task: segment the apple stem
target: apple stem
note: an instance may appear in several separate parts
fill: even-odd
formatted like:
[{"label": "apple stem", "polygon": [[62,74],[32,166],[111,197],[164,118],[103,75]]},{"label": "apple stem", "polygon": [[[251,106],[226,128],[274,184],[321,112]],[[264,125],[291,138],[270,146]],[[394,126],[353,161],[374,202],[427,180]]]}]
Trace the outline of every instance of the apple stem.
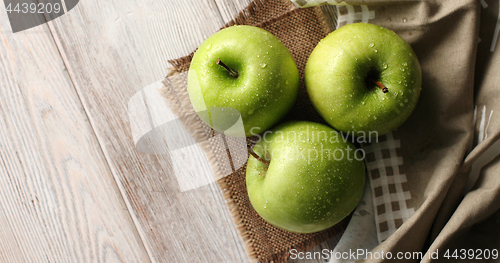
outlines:
[{"label": "apple stem", "polygon": [[387,87],[384,86],[381,82],[374,80],[371,79],[369,80],[380,88],[382,89],[383,93],[387,93],[389,91]]},{"label": "apple stem", "polygon": [[226,64],[222,62],[220,58],[219,58],[216,63],[217,64],[225,68],[229,73],[232,77],[238,77],[238,73],[235,71],[229,68]]},{"label": "apple stem", "polygon": [[251,147],[249,146],[251,145],[247,145],[248,151],[252,156],[267,166],[271,165],[270,164],[269,162],[263,159],[255,153]]}]

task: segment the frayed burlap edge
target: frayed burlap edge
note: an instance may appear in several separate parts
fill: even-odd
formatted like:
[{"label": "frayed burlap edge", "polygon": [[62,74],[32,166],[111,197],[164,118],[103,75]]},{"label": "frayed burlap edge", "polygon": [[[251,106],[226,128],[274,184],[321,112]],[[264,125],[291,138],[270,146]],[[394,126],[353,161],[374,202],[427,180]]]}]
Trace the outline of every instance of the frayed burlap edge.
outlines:
[{"label": "frayed burlap edge", "polygon": [[[245,228],[245,224],[243,223],[243,219],[238,211],[238,207],[233,198],[225,179],[216,181],[221,189],[228,208],[232,216],[237,229],[244,241],[247,253],[252,260],[252,262],[260,262],[253,244],[254,244],[254,238],[251,231]],[[326,231],[321,233],[298,245],[290,245],[282,254],[273,254],[270,258],[266,258],[264,262],[286,262],[290,257],[290,250],[295,249],[299,252],[309,251],[316,246],[332,238],[333,233],[339,233],[345,230],[347,219],[345,219],[340,222]],[[339,242],[340,236],[333,236],[336,237],[335,243]]]},{"label": "frayed burlap edge", "polygon": [[[246,229],[242,217],[239,212],[237,204],[233,198],[233,194],[227,182],[226,177],[216,181],[221,190],[229,211],[233,218],[236,227],[241,237],[245,243],[245,248],[250,258],[255,262],[262,260],[269,262],[284,262],[288,260],[292,249],[297,249],[297,251],[307,251],[324,242],[345,229],[348,219],[340,222],[325,232],[320,233],[303,243],[296,245],[291,245],[282,253],[274,254],[269,258],[259,259],[254,246],[255,240],[250,230]],[[163,82],[164,86],[160,90],[161,95],[170,103],[172,111],[180,117],[186,114],[180,104],[190,103],[187,91],[185,96],[172,98],[169,89],[170,84],[168,78],[172,76],[189,70],[190,63],[196,50],[184,57],[174,60],[167,61],[173,66],[169,70],[168,74]],[[218,176],[220,171],[217,166],[217,158],[215,154],[212,150],[211,145],[206,139],[206,134],[199,132],[205,124],[194,116],[183,120],[184,126],[194,139],[199,142],[201,148],[205,152],[215,176]],[[231,21],[221,28],[221,29],[235,25],[245,24],[248,17],[257,12],[270,0],[254,0]],[[328,22],[321,7],[312,7],[317,18],[325,35],[334,30]],[[289,12],[262,22],[253,26],[263,27],[281,19],[288,15],[298,12],[298,8],[292,5]],[[176,98],[179,102],[175,102]]]},{"label": "frayed burlap edge", "polygon": [[192,107],[186,91],[182,91],[174,90],[175,85],[171,85],[169,78],[166,78],[162,81],[163,85],[159,90],[160,95],[164,98],[174,114],[178,116],[185,129],[198,144],[205,154],[207,158],[215,179],[222,178],[226,175],[218,165],[217,157],[213,151],[212,145],[208,139],[213,136],[207,131],[208,126],[200,119]]}]

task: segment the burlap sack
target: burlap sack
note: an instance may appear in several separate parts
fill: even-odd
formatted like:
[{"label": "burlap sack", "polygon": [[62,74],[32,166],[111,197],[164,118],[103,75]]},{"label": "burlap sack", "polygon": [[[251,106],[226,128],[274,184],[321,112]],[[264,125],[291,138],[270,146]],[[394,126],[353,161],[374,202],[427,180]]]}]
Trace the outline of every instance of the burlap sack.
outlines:
[{"label": "burlap sack", "polygon": [[[319,7],[306,9],[299,9],[287,0],[272,1],[268,0],[255,0],[231,22],[224,27],[237,24],[242,25],[251,25],[261,27],[276,35],[290,51],[294,58],[298,68],[301,79],[301,87],[298,99],[294,107],[282,122],[292,120],[307,120],[325,123],[314,109],[308,98],[303,81],[304,70],[308,57],[318,42],[332,30],[334,19],[326,20],[322,11]],[[230,175],[218,180],[218,184],[223,192],[242,238],[246,241],[246,246],[250,257],[261,262],[284,262],[289,258],[290,250],[306,251],[343,231],[348,219],[327,230],[318,233],[308,234],[295,234],[277,228],[267,223],[255,212],[248,199],[245,182],[245,165]],[[187,73],[193,54],[169,62],[174,66],[165,80],[163,94],[173,111],[179,116],[191,116],[183,123],[197,140],[207,142],[207,136],[210,136],[210,128],[197,118],[192,107],[186,90],[187,86]],[[217,145],[203,144],[203,148],[214,167],[215,177],[220,176],[217,171],[219,166],[227,160],[226,153],[220,150]],[[247,143],[251,144],[251,137]]]},{"label": "burlap sack", "polygon": [[[374,218],[378,245],[371,252],[390,252],[394,258],[398,252],[407,253],[421,252],[421,259],[414,255],[406,259],[368,259],[367,262],[428,262],[432,261],[455,262],[499,262],[491,256],[491,249],[500,249],[500,134],[498,94],[500,62],[500,53],[497,40],[500,27],[499,4],[497,0],[436,0],[432,1],[376,0],[345,0],[354,6],[340,6],[332,13],[338,26],[355,22],[369,22],[392,29],[410,43],[421,62],[423,78],[421,98],[412,116],[397,130],[379,138],[379,142],[361,146],[367,151],[366,161],[371,189],[374,214],[359,213],[355,216],[369,216]],[[286,233],[276,232],[257,217],[249,205],[244,188],[243,173],[239,171],[220,182],[240,227],[242,235],[248,241],[251,255],[262,261],[285,261],[291,247],[306,249],[329,236],[332,231],[299,239]],[[317,7],[296,10],[284,1],[256,1],[236,21],[245,24],[253,24],[247,17],[264,10],[265,14],[258,24],[278,36],[291,50],[302,72],[307,57],[314,46],[326,33],[325,23]],[[188,69],[190,56],[172,62],[177,73]],[[323,122],[316,113],[296,110],[297,118]],[[297,106],[311,107],[303,91]],[[289,30],[306,24],[306,31]],[[295,0],[297,4],[307,5],[307,0]],[[461,261],[462,249],[466,251],[466,259]],[[485,249],[490,249],[490,257],[486,260]],[[306,38],[306,47],[301,43]],[[294,41],[287,42],[288,37]]]}]

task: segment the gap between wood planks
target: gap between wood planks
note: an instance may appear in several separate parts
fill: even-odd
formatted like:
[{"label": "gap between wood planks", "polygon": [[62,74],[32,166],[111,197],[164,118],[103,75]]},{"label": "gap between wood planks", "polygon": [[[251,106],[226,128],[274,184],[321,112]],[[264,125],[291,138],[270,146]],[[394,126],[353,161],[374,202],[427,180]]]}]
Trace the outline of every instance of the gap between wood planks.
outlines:
[{"label": "gap between wood planks", "polygon": [[[81,95],[79,91],[76,87],[77,86],[73,76],[72,76],[67,58],[63,52],[63,47],[62,49],[61,44],[55,36],[54,32],[55,30],[52,24],[52,21],[49,21],[45,15],[46,23],[49,29],[49,31],[56,46],[59,54],[64,65],[66,70],[65,74],[69,77],[68,79],[80,102],[83,107],[85,117],[89,120],[89,124],[91,128],[92,132],[92,136],[95,138],[99,145],[99,150],[104,158],[109,169],[113,175],[115,187],[119,189],[121,198],[120,197],[121,204],[125,203],[128,215],[129,215],[133,223],[134,224],[132,228],[134,231],[138,242],[146,252],[148,256],[151,263],[156,263],[156,262],[151,252],[149,247],[145,241],[144,232],[140,226],[131,205],[126,195],[122,185],[116,176],[116,172],[112,168],[112,166],[108,157],[103,150],[102,143],[96,133],[95,126],[91,118],[88,114],[87,106],[83,100]],[[66,9],[65,2],[64,5],[65,15],[67,14]]]},{"label": "gap between wood planks", "polygon": [[[77,84],[71,70],[70,64],[62,46],[62,44],[56,36],[54,25],[46,18],[48,28],[54,42],[56,44],[57,50],[61,58],[66,69],[65,75],[67,75],[70,83],[83,107],[85,115],[89,121],[93,136],[95,137],[99,145],[100,150],[106,162],[108,167],[113,175],[114,182],[117,188],[119,189],[122,201],[125,205],[128,213],[134,225],[134,228],[138,241],[147,253],[149,258],[152,263],[156,263],[156,260],[145,235],[146,235],[136,215],[124,188],[118,177],[118,173],[113,169],[113,164],[103,148],[103,143],[100,137],[96,135],[96,130],[94,122],[92,118],[88,113],[88,106],[82,98],[82,95],[77,87]],[[228,22],[223,17],[219,6],[216,2],[216,0],[210,0],[216,8],[215,9],[220,19],[226,23]],[[67,15],[66,5],[64,4],[65,15]]]}]

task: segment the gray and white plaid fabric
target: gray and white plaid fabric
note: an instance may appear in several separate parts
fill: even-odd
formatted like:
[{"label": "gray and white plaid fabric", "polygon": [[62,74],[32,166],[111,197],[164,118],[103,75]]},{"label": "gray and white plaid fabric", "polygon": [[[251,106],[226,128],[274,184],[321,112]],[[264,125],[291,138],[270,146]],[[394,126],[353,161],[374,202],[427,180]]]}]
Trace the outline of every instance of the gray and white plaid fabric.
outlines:
[{"label": "gray and white plaid fabric", "polygon": [[[379,137],[377,142],[361,145],[366,154],[366,164],[371,193],[371,196],[364,196],[362,200],[361,204],[368,202],[373,204],[373,213],[367,213],[366,205],[361,205],[355,210],[352,222],[349,224],[359,225],[358,221],[366,223],[366,219],[360,219],[355,217],[372,217],[376,228],[377,241],[380,243],[387,239],[394,232],[415,212],[413,208],[408,208],[407,201],[411,199],[411,194],[407,186],[407,179],[402,167],[404,161],[400,152],[401,142],[397,137],[397,133],[390,132]],[[368,5],[361,5],[357,6],[349,5],[338,5],[336,8],[336,27],[338,28],[344,25],[353,23],[362,22],[368,23],[370,20],[375,18],[375,11],[369,9]],[[365,243],[370,244],[369,247],[363,246],[370,250],[376,245],[372,240],[365,239],[360,235],[352,234],[358,231],[352,227],[348,227],[344,235],[343,239],[350,239],[349,241],[341,240],[340,244],[352,244],[352,247],[359,247],[361,243]],[[292,0],[297,6],[305,7],[330,4],[333,5],[339,4],[339,1],[331,0]],[[345,249],[349,246],[343,246]],[[332,262],[338,262],[333,259]]]},{"label": "gray and white plaid fabric", "polygon": [[402,170],[403,158],[399,152],[401,145],[400,140],[395,138],[395,133],[390,132],[379,137],[377,142],[362,146],[366,154],[365,160],[371,186],[377,231],[378,242],[381,242],[385,240],[393,233],[414,213],[414,208],[407,208],[407,200],[411,199],[411,194],[407,186],[407,180],[406,176]]},{"label": "gray and white plaid fabric", "polygon": [[370,19],[375,19],[375,11],[370,11],[367,5],[362,5],[359,6],[347,5],[344,6],[339,6],[335,9],[337,9],[337,29],[342,26],[348,24],[355,23],[359,22],[368,23]]},{"label": "gray and white plaid fabric", "polygon": [[315,6],[326,5],[337,5],[342,3],[344,1],[342,0],[291,0],[295,5],[302,8]]}]

